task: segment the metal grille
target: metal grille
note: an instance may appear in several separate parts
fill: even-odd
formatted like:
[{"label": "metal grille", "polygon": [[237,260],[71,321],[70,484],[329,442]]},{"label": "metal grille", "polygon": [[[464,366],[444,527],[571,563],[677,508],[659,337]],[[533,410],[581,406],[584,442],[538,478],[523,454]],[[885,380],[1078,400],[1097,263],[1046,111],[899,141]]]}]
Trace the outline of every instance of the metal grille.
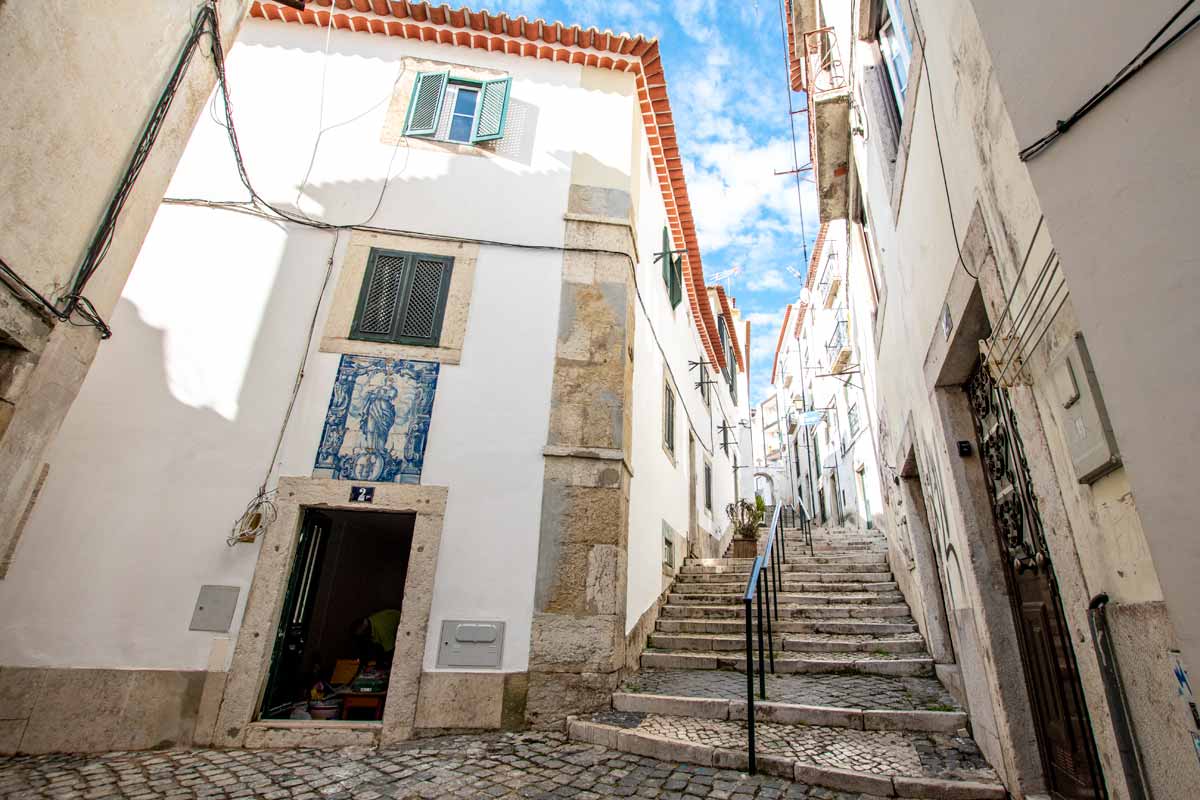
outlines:
[{"label": "metal grille", "polygon": [[387,335],[392,331],[406,260],[403,256],[397,256],[380,254],[376,256],[365,303],[359,322],[359,330],[366,334]]},{"label": "metal grille", "polygon": [[400,334],[407,337],[430,338],[434,336],[441,293],[444,270],[444,265],[441,261],[425,260],[418,260],[415,265],[407,307]]}]

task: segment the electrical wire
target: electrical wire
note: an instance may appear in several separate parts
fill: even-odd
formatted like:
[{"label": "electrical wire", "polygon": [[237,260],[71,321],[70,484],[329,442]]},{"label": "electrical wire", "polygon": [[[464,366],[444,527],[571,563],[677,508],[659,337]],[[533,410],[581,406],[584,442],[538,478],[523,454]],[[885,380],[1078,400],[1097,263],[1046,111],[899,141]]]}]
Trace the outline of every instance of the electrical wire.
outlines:
[{"label": "electrical wire", "polygon": [[[9,287],[18,291],[17,296],[26,304],[46,315],[72,325],[96,327],[102,339],[108,339],[113,334],[90,300],[83,295],[85,287],[104,261],[115,238],[116,227],[139,176],[152,151],[202,37],[209,33],[219,45],[219,23],[214,0],[210,0],[197,11],[186,39],[165,84],[143,127],[138,140],[97,227],[66,291],[57,301],[52,301],[37,291],[6,262],[0,259],[0,276]],[[76,316],[82,319],[82,324],[73,320]]]},{"label": "electrical wire", "polygon": [[335,230],[323,280],[309,324],[303,352],[293,385],[289,401],[262,484],[240,517],[236,520],[226,541],[227,546],[232,547],[239,543],[250,543],[266,533],[277,517],[277,510],[272,498],[278,488],[268,490],[267,486],[276,464],[304,377],[320,312],[330,281],[341,232]]},{"label": "electrical wire", "polygon": [[[325,133],[361,118],[393,97],[408,68],[407,62],[402,60],[397,74],[387,95],[361,113],[341,122],[325,127],[323,126],[328,62],[333,24],[333,16],[332,11],[327,14],[326,35],[323,53],[318,112],[318,130],[303,179],[297,188],[294,205],[298,213],[308,219],[313,219],[301,209],[301,197],[306,188],[316,161],[319,148]],[[409,150],[406,138],[398,135],[391,151],[385,173],[385,178],[371,213],[358,224],[368,224],[377,216],[392,180],[407,171]],[[392,175],[392,169],[397,153],[403,143],[406,153],[405,165],[396,173]]]},{"label": "electrical wire", "polygon": [[1152,51],[1155,44],[1172,26],[1196,0],[1187,0],[1142,48],[1139,52],[1116,73],[1113,78],[1063,121],[1058,119],[1053,129],[1019,152],[1021,161],[1028,161],[1038,156],[1152,61],[1200,24],[1200,13],[1189,19],[1178,31]]},{"label": "electrical wire", "polygon": [[[610,255],[623,257],[630,263],[636,296],[658,350],[674,385],[680,385],[656,331],[637,280],[637,263],[628,252],[614,250],[534,244],[430,233],[360,224],[336,224],[291,214],[273,205],[260,195],[251,182],[239,144],[228,83],[223,48],[219,35],[211,35],[210,44],[219,91],[225,110],[225,127],[240,181],[250,196],[250,201],[216,201],[197,198],[164,198],[163,203],[225,209],[328,231],[356,230],[367,232],[410,236],[423,239],[469,243],[534,251]],[[714,456],[712,445],[706,446],[685,402],[683,406],[689,426],[709,458]],[[211,25],[214,32],[220,30],[215,1],[210,0],[201,15]],[[718,394],[716,403],[727,420],[728,416]]]},{"label": "electrical wire", "polygon": [[806,225],[804,216],[798,150],[794,120],[795,114],[790,77],[790,62],[787,41],[785,12],[783,4],[785,0],[778,0],[778,4],[781,28],[781,38],[783,47],[785,88],[788,104],[788,115],[793,156],[793,173],[795,180],[797,198],[801,227],[801,238],[803,257],[807,271],[809,258],[806,235]]},{"label": "electrical wire", "polygon": [[[978,280],[978,275],[970,271],[965,262],[959,240],[943,155],[936,115],[930,71],[926,60],[926,43],[919,27],[916,23],[917,18],[911,0],[907,0],[908,5],[913,22],[913,28],[921,47],[921,60],[924,79],[927,89],[932,124],[944,190],[952,233],[956,249],[958,263],[967,275],[974,280]],[[915,90],[920,91],[919,84]]]}]

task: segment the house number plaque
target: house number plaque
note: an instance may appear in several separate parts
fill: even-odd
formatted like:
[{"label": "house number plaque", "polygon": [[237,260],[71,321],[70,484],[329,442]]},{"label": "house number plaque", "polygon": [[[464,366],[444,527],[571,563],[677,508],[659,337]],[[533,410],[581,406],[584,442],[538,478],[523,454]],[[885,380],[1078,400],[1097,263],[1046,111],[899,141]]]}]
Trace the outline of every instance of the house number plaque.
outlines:
[{"label": "house number plaque", "polygon": [[351,486],[350,498],[350,502],[373,503],[375,487],[365,486]]}]

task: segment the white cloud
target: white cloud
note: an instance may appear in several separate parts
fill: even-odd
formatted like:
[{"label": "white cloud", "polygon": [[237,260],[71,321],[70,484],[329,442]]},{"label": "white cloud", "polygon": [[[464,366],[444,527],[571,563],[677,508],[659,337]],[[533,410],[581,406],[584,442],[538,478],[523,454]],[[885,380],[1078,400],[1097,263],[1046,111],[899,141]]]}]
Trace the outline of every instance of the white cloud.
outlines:
[{"label": "white cloud", "polygon": [[750,292],[762,291],[786,289],[789,284],[783,273],[776,269],[769,269],[746,282],[746,287]]}]

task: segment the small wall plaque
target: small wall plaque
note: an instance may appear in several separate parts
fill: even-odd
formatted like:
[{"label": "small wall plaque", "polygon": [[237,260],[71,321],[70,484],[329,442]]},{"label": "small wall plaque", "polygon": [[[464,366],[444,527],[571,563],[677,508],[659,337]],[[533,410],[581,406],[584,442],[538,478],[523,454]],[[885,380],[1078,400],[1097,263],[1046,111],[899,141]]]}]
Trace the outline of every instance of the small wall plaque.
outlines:
[{"label": "small wall plaque", "polygon": [[373,503],[375,487],[367,486],[351,486],[350,498],[350,502]]}]

